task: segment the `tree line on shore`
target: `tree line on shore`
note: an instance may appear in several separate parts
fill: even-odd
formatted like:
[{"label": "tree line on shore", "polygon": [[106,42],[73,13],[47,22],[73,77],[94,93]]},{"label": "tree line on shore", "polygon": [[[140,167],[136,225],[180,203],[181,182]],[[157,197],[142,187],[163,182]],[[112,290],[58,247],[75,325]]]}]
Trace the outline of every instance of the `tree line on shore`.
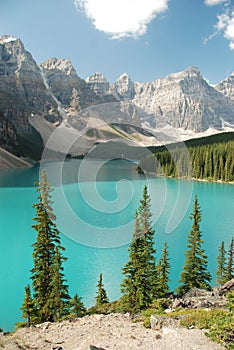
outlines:
[{"label": "tree line on shore", "polygon": [[[52,190],[48,182],[46,173],[44,170],[37,188],[38,194],[38,201],[34,206],[36,213],[33,226],[38,235],[33,246],[33,266],[30,272],[32,284],[26,286],[24,298],[21,310],[25,322],[18,323],[20,326],[25,325],[29,326],[47,321],[55,322],[65,319],[84,316],[87,311],[80,296],[76,293],[72,299],[69,294],[69,290],[63,270],[63,263],[67,260],[64,255],[64,248],[61,243],[60,234],[56,226],[56,218],[53,211]],[[123,311],[136,313],[148,308],[154,300],[164,297],[169,292],[170,272],[170,261],[168,245],[164,243],[161,256],[157,261],[154,238],[154,232],[151,219],[151,205],[147,187],[145,185],[140,203],[135,215],[135,224],[131,243],[129,247],[129,260],[122,269],[123,279],[121,286],[122,295],[119,301],[119,308]],[[212,277],[207,269],[208,259],[203,248],[203,240],[200,225],[202,218],[198,197],[195,196],[192,214],[191,212],[192,228],[188,235],[188,240],[183,269],[180,276],[180,284],[176,292],[183,295],[193,287],[210,290]],[[234,277],[233,263],[234,243],[232,239],[227,250],[223,241],[220,245],[217,258],[217,265],[216,282],[221,285]],[[108,296],[104,286],[101,272],[97,286],[96,303],[90,312],[95,312],[100,307],[109,303]]]},{"label": "tree line on shore", "polygon": [[152,149],[152,153],[148,156],[140,161],[139,167],[139,171],[142,171],[159,175],[174,177],[180,177],[210,180],[214,181],[233,182],[234,180],[234,140],[229,140],[229,141],[210,144],[189,146],[186,148],[181,144],[174,147],[170,146],[170,149],[165,149],[165,147],[157,149]]}]

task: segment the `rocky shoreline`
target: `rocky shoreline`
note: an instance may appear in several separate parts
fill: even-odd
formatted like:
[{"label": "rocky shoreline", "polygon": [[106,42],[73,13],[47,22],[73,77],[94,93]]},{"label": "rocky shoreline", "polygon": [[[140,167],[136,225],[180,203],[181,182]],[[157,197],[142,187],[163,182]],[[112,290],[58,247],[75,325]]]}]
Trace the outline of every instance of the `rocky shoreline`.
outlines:
[{"label": "rocky shoreline", "polygon": [[0,147],[0,170],[17,168],[28,168],[32,166],[32,161],[29,162],[29,161],[22,158],[20,158],[16,156],[11,153]]}]

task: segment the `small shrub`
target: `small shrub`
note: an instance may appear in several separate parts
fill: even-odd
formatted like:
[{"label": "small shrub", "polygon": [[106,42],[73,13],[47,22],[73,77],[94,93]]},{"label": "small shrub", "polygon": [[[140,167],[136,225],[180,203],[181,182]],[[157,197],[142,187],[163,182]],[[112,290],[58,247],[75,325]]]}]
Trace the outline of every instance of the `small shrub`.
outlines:
[{"label": "small shrub", "polygon": [[154,300],[152,304],[152,308],[154,308],[157,313],[164,313],[164,310],[170,307],[171,301],[169,299],[165,298],[161,298]]},{"label": "small shrub", "polygon": [[202,310],[190,310],[190,314],[189,314],[182,319],[180,323],[182,326],[189,327],[194,326],[200,329],[207,329],[209,330],[206,334],[210,339],[223,345],[230,350],[234,350],[234,318],[233,313],[229,311],[230,312],[220,309],[211,309],[210,311]]},{"label": "small shrub", "polygon": [[28,327],[28,324],[25,320],[25,322],[17,322],[15,325],[15,330],[19,329],[20,328]]},{"label": "small shrub", "polygon": [[143,310],[140,315],[135,318],[135,322],[143,321],[143,325],[147,328],[150,328],[150,317],[153,315],[163,315],[165,316],[164,310],[168,308],[170,304],[170,302],[168,299],[164,298],[159,298],[161,299],[154,300],[150,308]]},{"label": "small shrub", "polygon": [[234,349],[234,321],[233,316],[231,320],[231,318],[225,317],[227,318],[221,319],[223,318],[218,319],[215,324],[211,327],[209,333],[206,335],[214,341],[226,346],[226,348],[231,350]]},{"label": "small shrub", "polygon": [[232,291],[228,293],[226,297],[227,297],[228,303],[228,307],[229,309],[232,314],[234,313],[234,290],[232,290]]},{"label": "small shrub", "polygon": [[121,313],[123,312],[120,301],[112,301],[114,302],[109,302],[104,304],[100,306],[94,306],[88,309],[87,312],[88,315],[95,314],[104,314],[117,313]]},{"label": "small shrub", "polygon": [[229,311],[228,313],[227,311],[224,317],[217,317],[217,318],[214,323],[210,328],[210,332],[206,335],[209,336],[212,340],[217,342],[223,344],[227,349],[234,350],[234,291],[232,291],[227,294],[228,305]]},{"label": "small shrub", "polygon": [[228,312],[220,309],[212,309],[209,311],[207,311],[203,309],[198,309],[200,310],[190,310],[190,314],[184,317],[180,322],[181,325],[190,328],[188,327],[195,326],[196,328],[203,329],[210,329],[211,326],[215,323],[217,319],[221,319],[226,317],[227,313]]},{"label": "small shrub", "polygon": [[146,329],[147,328],[151,328],[150,317],[148,317],[144,320],[143,325]]}]

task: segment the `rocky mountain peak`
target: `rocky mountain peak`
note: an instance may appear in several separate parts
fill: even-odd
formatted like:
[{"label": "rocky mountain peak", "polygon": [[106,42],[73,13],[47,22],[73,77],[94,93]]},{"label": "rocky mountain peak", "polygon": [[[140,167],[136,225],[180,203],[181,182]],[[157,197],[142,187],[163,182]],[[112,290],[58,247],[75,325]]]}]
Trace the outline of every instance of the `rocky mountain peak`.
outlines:
[{"label": "rocky mountain peak", "polygon": [[36,64],[32,57],[30,53],[26,51],[24,46],[21,40],[14,37],[10,35],[5,35],[1,37],[0,38],[0,60],[2,60],[6,62],[12,62],[13,66],[15,64],[17,64],[20,69],[22,65],[22,62],[27,61],[32,63],[33,60],[33,65],[37,65]]},{"label": "rocky mountain peak", "polygon": [[185,71],[186,72],[189,74],[194,75],[201,75],[200,71],[199,71],[198,67],[194,66],[190,66],[186,68]]},{"label": "rocky mountain peak", "polygon": [[234,99],[234,71],[230,76],[219,83],[220,84],[215,85],[215,89],[220,92],[227,97],[232,99],[233,101]]},{"label": "rocky mountain peak", "polygon": [[[197,67],[189,67],[183,71],[168,75],[160,79],[145,83],[139,83],[133,82],[127,73],[123,73],[115,83],[110,84],[101,72],[96,72],[85,81],[78,76],[69,59],[60,59],[53,57],[38,66],[32,56],[25,48],[21,40],[10,35],[0,36],[0,109],[2,122],[0,126],[6,135],[11,135],[12,144],[15,145],[18,134],[31,149],[31,142],[35,147],[42,146],[42,141],[47,139],[54,127],[54,122],[60,122],[64,119],[69,120],[75,120],[78,130],[87,124],[85,111],[82,117],[77,118],[79,112],[94,105],[94,117],[97,112],[96,105],[105,105],[108,123],[116,120],[120,123],[124,122],[139,127],[148,127],[152,129],[159,129],[166,126],[199,132],[210,128],[219,129],[226,127],[231,128],[234,124],[234,73],[213,88],[204,78]],[[118,101],[120,104],[111,104]],[[92,112],[89,108],[88,113]]]},{"label": "rocky mountain peak", "polygon": [[125,99],[133,99],[133,98],[135,94],[135,89],[133,81],[131,79],[127,73],[123,73],[117,80],[114,84],[114,87],[118,95]]},{"label": "rocky mountain peak", "polygon": [[212,126],[218,129],[222,127],[222,120],[232,123],[232,107],[229,101],[220,93],[208,84],[196,67],[189,67],[183,71],[171,74],[150,83],[135,84],[135,89],[136,93],[133,102],[140,110],[142,120],[146,120],[145,112],[153,117],[147,117],[151,127],[162,127],[168,124],[176,128],[181,128],[198,131],[205,130]]},{"label": "rocky mountain peak", "polygon": [[182,81],[186,79],[202,79],[203,81],[203,78],[200,72],[197,67],[191,66],[182,71],[174,73],[172,73],[158,80],[168,80],[172,81],[173,80],[177,81],[181,80]]},{"label": "rocky mountain peak", "polygon": [[89,85],[96,93],[101,94],[108,94],[109,92],[109,83],[102,73],[98,72],[95,73],[87,78],[86,81]]},{"label": "rocky mountain peak", "polygon": [[19,40],[19,39],[16,38],[11,35],[3,35],[5,36],[1,36],[0,39],[0,43],[4,44],[8,44],[7,43]]},{"label": "rocky mountain peak", "polygon": [[39,87],[36,93],[32,92],[32,88],[33,84],[38,84],[38,88],[41,84],[46,96],[47,94],[46,90],[43,86],[43,81],[41,75],[40,70],[37,64],[30,53],[26,50],[21,40],[9,35],[4,36],[0,37],[0,77],[1,75],[0,84],[0,90],[7,92],[11,94],[16,95],[20,98],[24,100],[25,105],[29,105],[32,107],[38,98],[37,93],[39,91]]},{"label": "rocky mountain peak", "polygon": [[87,78],[86,81],[86,82],[90,83],[88,82],[107,82],[107,80],[102,73],[98,72],[95,72],[95,73]]},{"label": "rocky mountain peak", "polygon": [[58,59],[54,57],[46,61],[41,64],[41,67],[46,70],[58,70],[62,72],[67,75],[74,74],[74,73],[76,74],[75,70],[70,60],[68,59],[63,59],[65,58],[59,59]]},{"label": "rocky mountain peak", "polygon": [[214,89],[209,85],[200,72],[197,67],[190,66],[186,70],[175,73],[173,73],[157,81],[153,82],[156,87],[163,86],[167,85],[171,87],[175,93],[179,91],[183,94],[188,95],[195,97],[200,98],[208,93],[212,90],[214,90],[213,93],[215,93]]},{"label": "rocky mountain peak", "polygon": [[129,75],[127,74],[129,73],[124,72],[124,74],[123,72],[117,80],[118,81],[123,81],[123,80],[127,81],[131,80]]}]

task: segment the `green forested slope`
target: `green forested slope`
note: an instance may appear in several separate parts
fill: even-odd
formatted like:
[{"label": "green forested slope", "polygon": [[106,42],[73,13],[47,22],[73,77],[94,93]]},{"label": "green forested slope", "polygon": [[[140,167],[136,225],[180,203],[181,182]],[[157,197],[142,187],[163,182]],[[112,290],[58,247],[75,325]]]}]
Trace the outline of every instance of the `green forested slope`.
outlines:
[{"label": "green forested slope", "polygon": [[234,133],[222,133],[224,134],[214,135],[210,137],[200,139],[192,140],[185,142],[186,148],[183,143],[180,143],[168,146],[167,150],[165,146],[158,148],[150,148],[152,154],[146,158],[141,160],[139,166],[140,171],[151,172],[157,175],[162,175],[176,177],[192,177],[196,179],[205,179],[209,180],[230,182],[234,181]]}]

